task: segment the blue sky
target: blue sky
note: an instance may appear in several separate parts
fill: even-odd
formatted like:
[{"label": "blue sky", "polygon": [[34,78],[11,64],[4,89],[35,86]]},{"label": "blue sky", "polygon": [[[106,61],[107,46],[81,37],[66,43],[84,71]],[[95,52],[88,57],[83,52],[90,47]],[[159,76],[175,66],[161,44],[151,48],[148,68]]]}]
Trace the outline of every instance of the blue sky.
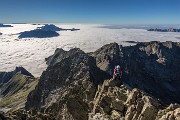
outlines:
[{"label": "blue sky", "polygon": [[114,24],[180,24],[180,0],[0,0],[0,23],[19,23],[17,22],[26,23],[91,23]]}]

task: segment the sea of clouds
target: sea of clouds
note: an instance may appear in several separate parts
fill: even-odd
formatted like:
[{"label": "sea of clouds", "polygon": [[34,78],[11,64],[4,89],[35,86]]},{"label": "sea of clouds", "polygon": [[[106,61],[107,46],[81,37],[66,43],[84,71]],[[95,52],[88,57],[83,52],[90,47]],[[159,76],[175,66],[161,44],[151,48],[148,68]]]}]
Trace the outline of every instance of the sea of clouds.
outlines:
[{"label": "sea of clouds", "polygon": [[125,46],[130,45],[134,45],[123,41],[136,41],[140,42],[149,41],[180,41],[180,33],[172,33],[154,32],[150,32],[145,29],[129,28],[122,28],[124,27],[114,29],[107,27],[103,25],[87,24],[54,24],[57,26],[63,28],[79,28],[79,31],[59,31],[60,36],[51,38],[32,38],[18,39],[18,33],[35,29],[43,25],[20,24],[11,24],[15,27],[0,28],[0,32],[4,34],[0,36],[0,71],[9,71],[14,70],[16,66],[21,66],[25,68],[32,73],[36,77],[40,76],[43,71],[47,68],[47,66],[44,59],[53,54],[56,48],[63,48],[64,50],[68,50],[76,47],[80,48],[86,52],[92,52],[96,50],[102,46],[109,43],[116,42]]}]

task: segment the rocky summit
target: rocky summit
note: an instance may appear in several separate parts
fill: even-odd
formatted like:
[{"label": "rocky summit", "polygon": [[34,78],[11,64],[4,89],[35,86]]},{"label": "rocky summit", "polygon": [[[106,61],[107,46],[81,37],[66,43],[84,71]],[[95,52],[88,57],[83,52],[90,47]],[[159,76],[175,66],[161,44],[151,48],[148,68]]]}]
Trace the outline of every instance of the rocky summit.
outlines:
[{"label": "rocky summit", "polygon": [[[178,94],[180,91],[180,75],[179,71],[180,65],[179,66],[180,54],[180,43],[168,42],[156,42],[138,43],[137,45],[124,47],[115,43],[107,44],[96,51],[91,53],[86,53],[77,48],[72,49],[68,51],[58,48],[53,55],[45,59],[48,65],[47,69],[43,72],[37,85],[34,90],[30,92],[27,98],[27,102],[25,104],[25,108],[23,108],[6,113],[0,113],[0,117],[4,119],[9,119],[46,120],[114,120],[165,120],[169,119],[176,120],[180,120],[180,94]],[[120,81],[111,79],[115,65],[120,65],[123,72],[123,86]]]},{"label": "rocky summit", "polygon": [[124,72],[123,75],[123,81],[127,84],[133,88],[138,88],[160,99],[165,103],[169,104],[170,103],[180,103],[180,93],[179,95],[180,87],[179,89],[180,83],[180,70],[179,72],[180,67],[179,63],[180,57],[180,43],[166,42],[161,43],[159,42],[151,42],[147,43],[138,43],[137,45],[133,46],[124,47],[117,45],[119,44],[114,43],[106,45],[101,48],[93,53],[92,54],[96,59],[96,63],[98,67],[102,70],[108,72],[106,73],[112,74],[113,69],[116,64],[120,64],[121,67]]},{"label": "rocky summit", "polygon": [[8,112],[17,110],[25,107],[25,105],[27,98],[28,94],[34,89],[38,82],[38,78],[34,78],[31,73],[30,73],[25,69],[22,67],[16,67],[16,69],[14,71],[10,72],[3,72],[0,74],[2,77],[0,78],[2,81],[1,85],[0,86],[0,111],[3,112]]}]

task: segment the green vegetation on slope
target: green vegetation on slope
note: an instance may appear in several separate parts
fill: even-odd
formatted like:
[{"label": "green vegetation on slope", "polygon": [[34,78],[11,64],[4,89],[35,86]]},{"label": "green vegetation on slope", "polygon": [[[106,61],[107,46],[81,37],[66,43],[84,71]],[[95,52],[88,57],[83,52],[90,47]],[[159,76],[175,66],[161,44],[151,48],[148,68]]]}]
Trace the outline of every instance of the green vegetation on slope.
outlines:
[{"label": "green vegetation on slope", "polygon": [[29,77],[25,75],[23,75],[19,73],[17,73],[10,81],[2,86],[1,85],[0,98],[0,110],[2,109],[6,109],[10,108],[14,110],[17,109],[24,107],[27,97],[30,92],[35,89],[35,87],[37,84],[39,80],[38,78],[34,79],[36,78]]}]

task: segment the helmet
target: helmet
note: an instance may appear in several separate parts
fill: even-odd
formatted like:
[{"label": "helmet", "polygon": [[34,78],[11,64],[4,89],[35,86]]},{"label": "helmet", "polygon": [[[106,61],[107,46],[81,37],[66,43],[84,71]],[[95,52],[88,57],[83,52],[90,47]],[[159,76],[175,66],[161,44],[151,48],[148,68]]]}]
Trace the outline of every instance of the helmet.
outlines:
[{"label": "helmet", "polygon": [[116,69],[118,69],[119,71],[120,67],[119,64],[118,66],[117,64]]}]

